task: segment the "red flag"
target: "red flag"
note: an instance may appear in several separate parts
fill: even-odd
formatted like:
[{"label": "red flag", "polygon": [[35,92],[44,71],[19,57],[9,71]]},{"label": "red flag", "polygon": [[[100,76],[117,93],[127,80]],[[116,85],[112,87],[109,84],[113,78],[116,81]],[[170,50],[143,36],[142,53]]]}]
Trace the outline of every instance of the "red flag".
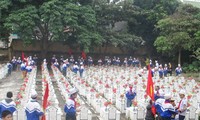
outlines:
[{"label": "red flag", "polygon": [[148,74],[147,87],[146,93],[148,94],[146,95],[150,95],[149,96],[154,102],[154,94],[153,83],[151,70],[150,66],[147,67],[149,68],[148,71],[149,69]]},{"label": "red flag", "polygon": [[86,54],[83,50],[81,55],[83,59],[86,59]]},{"label": "red flag", "polygon": [[[154,84],[152,78],[152,72],[149,64],[148,66],[148,71],[149,69],[148,74],[147,87],[146,92],[148,96],[149,94],[149,96],[153,102],[155,100],[154,97],[154,85],[153,87]],[[155,106],[152,106],[152,112],[155,116],[156,112]]]},{"label": "red flag", "polygon": [[24,53],[23,51],[21,55],[22,61],[24,61],[25,55],[24,57]]},{"label": "red flag", "polygon": [[[49,93],[49,88],[48,83],[46,83],[47,85],[46,86],[45,93],[43,97],[43,110],[45,111],[48,105],[48,101]],[[46,120],[46,116],[44,115],[43,114],[42,120]]]}]

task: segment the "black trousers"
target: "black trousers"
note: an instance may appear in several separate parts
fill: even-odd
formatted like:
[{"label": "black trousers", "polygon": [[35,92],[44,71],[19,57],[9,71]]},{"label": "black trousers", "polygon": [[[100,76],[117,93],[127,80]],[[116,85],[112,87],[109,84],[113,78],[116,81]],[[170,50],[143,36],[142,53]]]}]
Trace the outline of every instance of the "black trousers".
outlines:
[{"label": "black trousers", "polygon": [[185,116],[179,115],[179,120],[184,120],[185,118]]},{"label": "black trousers", "polygon": [[171,120],[171,118],[169,117],[161,117],[161,120]]},{"label": "black trousers", "polygon": [[66,116],[66,120],[76,120],[76,115],[72,115],[74,116],[70,115],[71,116],[67,115]]}]

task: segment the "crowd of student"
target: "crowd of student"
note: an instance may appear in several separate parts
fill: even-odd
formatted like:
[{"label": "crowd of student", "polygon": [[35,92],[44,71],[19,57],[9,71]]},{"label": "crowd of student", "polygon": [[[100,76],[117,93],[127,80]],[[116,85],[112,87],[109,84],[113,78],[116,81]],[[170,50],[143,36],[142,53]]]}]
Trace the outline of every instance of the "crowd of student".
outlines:
[{"label": "crowd of student", "polygon": [[[185,92],[182,90],[180,93],[181,100],[178,106],[175,106],[170,94],[164,94],[159,87],[156,87],[155,96],[156,102],[150,101],[147,109],[146,120],[154,120],[155,118],[163,120],[171,120],[175,115],[179,115],[179,120],[183,120],[185,115],[186,110],[186,106],[187,101],[185,98]],[[93,65],[93,60],[91,56],[86,60],[79,56],[76,61],[72,55],[69,59],[65,59],[62,55],[59,61],[54,54],[49,63],[48,63],[46,59],[43,60],[43,65],[48,65],[48,64],[52,65],[62,72],[66,77],[68,68],[76,74],[80,73],[80,77],[82,77],[84,70],[84,64],[89,66]],[[23,77],[25,77],[27,73],[31,72],[33,67],[37,64],[38,59],[36,55],[34,57],[30,56],[21,60],[21,58],[15,59],[15,55],[9,64],[8,62],[8,66],[11,70],[21,70],[23,74]],[[27,120],[38,120],[45,113],[43,113],[39,104],[37,101],[37,92],[31,94],[31,99],[28,103],[25,110],[27,116]],[[121,62],[119,57],[113,57],[112,61],[110,57],[106,56],[104,60],[100,59],[98,61],[98,65],[105,65],[105,66],[109,65],[120,66],[122,65],[126,67],[134,66],[135,67],[141,67],[140,60],[135,58],[129,57],[129,59],[125,58],[123,62]],[[64,110],[66,113],[66,120],[70,119],[75,120],[76,118],[76,104],[75,99],[77,95],[78,90],[74,88],[69,91],[70,96],[66,103]],[[2,120],[8,120],[4,117],[6,113],[9,117],[16,109],[16,104],[12,101],[11,96],[12,98],[12,93],[8,91],[6,99],[0,102],[0,112]],[[152,76],[158,72],[161,79],[162,78],[172,74],[172,67],[170,63],[167,65],[166,63],[163,68],[162,64],[158,64],[156,60],[154,65],[150,59],[150,65],[152,69]],[[130,85],[126,93],[127,103],[127,107],[131,106],[136,95],[137,95],[132,85]],[[180,64],[175,70],[177,76],[181,74],[182,70]],[[157,111],[157,118],[151,111],[152,106],[155,106]]]},{"label": "crowd of student", "polygon": [[[61,54],[60,58],[57,58],[56,55],[53,55],[50,61],[45,59],[44,61],[48,63],[52,63],[48,65],[52,65],[52,64],[56,67],[62,72],[65,77],[66,75],[67,70],[70,66],[70,68],[73,72],[77,74],[79,72],[81,76],[82,76],[84,69],[84,65],[90,66],[95,64],[94,63],[93,58],[90,56],[87,57],[87,59],[80,56],[76,59],[75,59],[72,54],[69,58],[64,58]],[[21,71],[24,71],[24,74],[31,71],[33,66],[38,64],[38,59],[37,55],[32,56],[25,58],[18,57],[18,60],[14,55],[11,61],[7,64],[8,68],[8,75],[10,75],[12,71],[19,71],[21,68]],[[123,66],[129,67],[132,66],[137,67],[141,67],[141,61],[137,58],[132,58],[132,56],[128,57],[126,57],[122,60],[121,61],[120,57],[115,57],[115,56],[112,58],[108,56],[105,56],[104,59],[101,58],[97,60],[97,64],[99,65],[103,65],[108,66],[106,65]],[[158,72],[161,79],[162,78],[167,76],[167,74],[172,75],[173,70],[172,65],[171,63],[166,64],[162,65],[161,63],[160,65],[156,59],[154,63],[153,64],[152,60],[149,60],[152,71],[152,76],[154,76],[154,74]],[[179,63],[175,70],[176,76],[180,75],[182,73],[182,69],[180,64]]]},{"label": "crowd of student", "polygon": [[8,75],[11,75],[12,71],[22,71],[23,77],[23,78],[27,75],[25,74],[31,72],[33,67],[36,65],[37,65],[38,59],[38,58],[35,54],[32,58],[32,56],[30,56],[26,58],[17,57],[19,58],[17,59],[14,55],[11,61],[7,63],[8,71]]},{"label": "crowd of student", "polygon": [[[159,76],[160,78],[167,77],[168,73],[171,77],[172,76],[173,68],[172,69],[172,64],[170,63],[166,64],[165,63],[163,67],[163,65],[158,63],[158,60],[157,62],[156,60],[154,65],[150,59],[150,64],[152,72],[152,76],[154,76],[154,74],[158,72],[159,74]],[[175,72],[176,76],[178,76],[182,73],[182,69],[180,64],[178,64],[177,68],[176,66]]]}]

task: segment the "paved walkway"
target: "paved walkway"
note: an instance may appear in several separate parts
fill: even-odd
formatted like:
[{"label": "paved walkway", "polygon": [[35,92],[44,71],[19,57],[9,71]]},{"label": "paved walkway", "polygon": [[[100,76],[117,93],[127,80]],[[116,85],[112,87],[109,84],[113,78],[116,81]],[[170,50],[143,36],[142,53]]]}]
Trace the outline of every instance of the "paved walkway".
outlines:
[{"label": "paved walkway", "polygon": [[23,81],[21,72],[19,71],[15,71],[9,76],[7,76],[7,77],[0,80],[0,100],[4,99],[6,97],[6,93],[9,91],[13,92],[13,99],[15,99],[17,94],[19,90],[21,85],[22,85]]}]

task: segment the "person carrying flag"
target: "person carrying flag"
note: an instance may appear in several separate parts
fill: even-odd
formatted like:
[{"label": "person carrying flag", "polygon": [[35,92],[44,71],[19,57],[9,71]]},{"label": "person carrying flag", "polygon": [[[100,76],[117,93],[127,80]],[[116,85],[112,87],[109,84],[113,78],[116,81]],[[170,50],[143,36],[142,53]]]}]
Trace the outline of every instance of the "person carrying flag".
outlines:
[{"label": "person carrying flag", "polygon": [[152,100],[149,100],[149,103],[146,108],[147,109],[146,113],[145,120],[155,120],[154,114],[153,113],[151,109],[153,105]]},{"label": "person carrying flag", "polygon": [[[151,98],[152,102],[155,102],[154,93],[154,84],[152,78],[152,71],[150,67],[150,63],[148,66],[148,76],[147,85],[146,94]],[[152,113],[154,114],[154,118],[156,115],[156,111],[155,106],[152,106],[151,111],[152,109]]]}]

